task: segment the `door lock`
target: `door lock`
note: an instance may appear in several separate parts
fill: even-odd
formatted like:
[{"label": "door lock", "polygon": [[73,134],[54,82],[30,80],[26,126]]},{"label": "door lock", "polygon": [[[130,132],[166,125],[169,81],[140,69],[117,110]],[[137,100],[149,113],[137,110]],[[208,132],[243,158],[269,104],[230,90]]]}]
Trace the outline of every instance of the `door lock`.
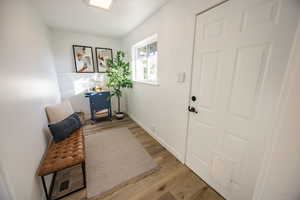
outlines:
[{"label": "door lock", "polygon": [[196,113],[197,115],[198,111],[195,111],[197,110],[193,107],[189,106],[188,109],[189,112]]}]

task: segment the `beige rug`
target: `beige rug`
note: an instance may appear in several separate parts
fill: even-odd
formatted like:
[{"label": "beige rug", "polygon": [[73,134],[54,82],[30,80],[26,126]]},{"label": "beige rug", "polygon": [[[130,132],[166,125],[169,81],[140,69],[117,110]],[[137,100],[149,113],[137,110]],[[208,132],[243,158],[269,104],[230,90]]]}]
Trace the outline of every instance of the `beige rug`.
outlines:
[{"label": "beige rug", "polygon": [[154,162],[151,157],[137,140],[130,132],[127,128],[119,128],[117,129],[111,129],[102,131],[96,134],[89,135],[85,137],[86,143],[86,161],[87,183],[87,198],[89,199],[95,197],[101,197],[111,193],[116,189],[127,184],[131,181],[139,178],[143,178],[146,175],[150,174],[157,166]]}]

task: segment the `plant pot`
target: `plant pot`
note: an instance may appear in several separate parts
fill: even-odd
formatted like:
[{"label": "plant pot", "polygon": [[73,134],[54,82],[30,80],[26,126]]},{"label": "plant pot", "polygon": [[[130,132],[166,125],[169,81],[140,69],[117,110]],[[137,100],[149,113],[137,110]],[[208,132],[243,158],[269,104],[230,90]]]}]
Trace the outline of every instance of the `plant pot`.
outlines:
[{"label": "plant pot", "polygon": [[116,116],[117,120],[121,120],[124,119],[125,115],[123,112],[119,112],[121,113],[116,113]]}]

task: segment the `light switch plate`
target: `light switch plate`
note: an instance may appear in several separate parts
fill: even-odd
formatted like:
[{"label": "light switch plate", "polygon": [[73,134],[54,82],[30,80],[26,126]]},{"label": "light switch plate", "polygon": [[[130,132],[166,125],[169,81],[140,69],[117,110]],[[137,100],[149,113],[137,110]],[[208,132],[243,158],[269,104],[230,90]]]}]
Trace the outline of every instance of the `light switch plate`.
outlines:
[{"label": "light switch plate", "polygon": [[180,83],[184,83],[185,81],[186,73],[185,72],[181,72],[177,74],[177,82]]}]

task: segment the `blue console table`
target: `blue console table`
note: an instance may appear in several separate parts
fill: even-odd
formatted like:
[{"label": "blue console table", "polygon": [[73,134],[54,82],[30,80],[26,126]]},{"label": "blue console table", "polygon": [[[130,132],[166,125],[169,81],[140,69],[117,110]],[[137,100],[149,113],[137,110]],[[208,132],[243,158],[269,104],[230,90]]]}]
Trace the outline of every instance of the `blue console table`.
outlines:
[{"label": "blue console table", "polygon": [[[91,120],[95,121],[106,120],[111,120],[112,116],[111,106],[110,93],[111,92],[106,91],[104,92],[91,93],[87,93],[86,92],[85,97],[89,98],[91,114]],[[108,111],[108,115],[105,117],[97,117],[96,113],[103,111],[103,110],[107,110]]]}]

